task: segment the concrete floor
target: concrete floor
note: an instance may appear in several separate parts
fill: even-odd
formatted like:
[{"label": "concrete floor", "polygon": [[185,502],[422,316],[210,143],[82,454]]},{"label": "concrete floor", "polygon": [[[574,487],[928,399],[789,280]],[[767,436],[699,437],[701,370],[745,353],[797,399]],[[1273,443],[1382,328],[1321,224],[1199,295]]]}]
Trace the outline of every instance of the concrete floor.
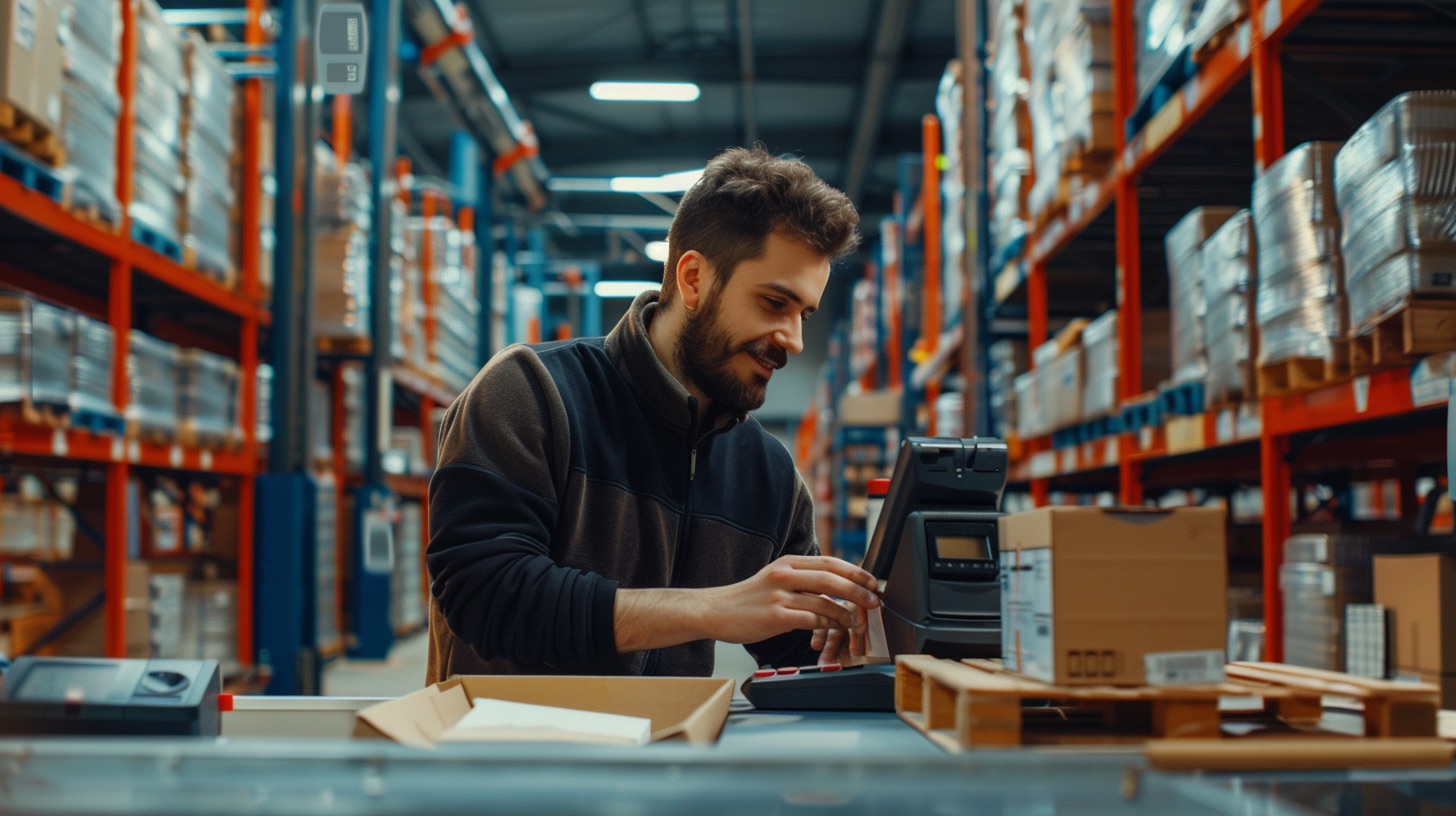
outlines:
[{"label": "concrete floor", "polygon": [[[397,642],[385,661],[343,660],[334,661],[324,670],[323,693],[328,696],[355,697],[395,697],[417,690],[424,685],[428,646],[428,635],[422,632]],[[741,645],[718,643],[714,676],[734,678],[741,681],[758,667]]]}]

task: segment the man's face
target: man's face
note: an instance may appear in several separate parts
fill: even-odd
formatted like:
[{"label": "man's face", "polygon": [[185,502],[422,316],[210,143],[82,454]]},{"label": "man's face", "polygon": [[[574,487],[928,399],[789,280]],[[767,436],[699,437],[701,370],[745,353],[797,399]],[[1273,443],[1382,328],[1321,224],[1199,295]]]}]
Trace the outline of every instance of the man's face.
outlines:
[{"label": "man's face", "polygon": [[709,283],[697,309],[690,311],[676,351],[681,372],[713,403],[713,410],[737,415],[762,406],[771,374],[786,364],[788,355],[802,352],[802,322],[817,308],[830,274],[830,261],[798,240],[771,232],[760,257],[740,263],[726,284],[719,285],[716,277]]}]

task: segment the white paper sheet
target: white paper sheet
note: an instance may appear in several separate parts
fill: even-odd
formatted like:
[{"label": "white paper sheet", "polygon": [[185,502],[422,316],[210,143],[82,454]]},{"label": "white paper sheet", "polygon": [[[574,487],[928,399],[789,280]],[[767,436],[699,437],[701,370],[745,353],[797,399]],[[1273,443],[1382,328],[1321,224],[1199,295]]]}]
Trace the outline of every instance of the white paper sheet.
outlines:
[{"label": "white paper sheet", "polygon": [[651,719],[589,711],[527,704],[488,698],[476,698],[471,710],[439,738],[441,742],[500,741],[555,741],[642,745],[651,740]]}]

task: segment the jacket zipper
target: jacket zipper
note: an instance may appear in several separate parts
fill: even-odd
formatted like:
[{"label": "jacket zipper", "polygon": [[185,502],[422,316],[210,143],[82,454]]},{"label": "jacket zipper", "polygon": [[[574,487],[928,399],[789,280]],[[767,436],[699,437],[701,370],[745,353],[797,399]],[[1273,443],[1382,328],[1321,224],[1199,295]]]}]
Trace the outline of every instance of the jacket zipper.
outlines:
[{"label": "jacket zipper", "polygon": [[[685,493],[682,520],[674,551],[673,561],[670,571],[668,587],[673,587],[677,585],[679,569],[684,557],[689,529],[692,506],[692,486],[696,472],[697,448],[695,440],[690,450],[688,475]],[[643,671],[644,676],[654,676],[661,657],[661,649],[655,649],[650,652]],[[697,426],[695,418],[689,429],[689,439],[695,439]],[[695,398],[689,397],[690,408],[696,419],[697,405]]]}]

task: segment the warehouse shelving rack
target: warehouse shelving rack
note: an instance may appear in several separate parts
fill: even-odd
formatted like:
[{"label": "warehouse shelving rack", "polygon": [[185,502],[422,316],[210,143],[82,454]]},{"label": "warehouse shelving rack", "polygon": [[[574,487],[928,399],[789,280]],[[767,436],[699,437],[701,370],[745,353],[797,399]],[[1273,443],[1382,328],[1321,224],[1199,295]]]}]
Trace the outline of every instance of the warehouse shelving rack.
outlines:
[{"label": "warehouse shelving rack", "polygon": [[[107,321],[113,331],[112,402],[123,413],[129,396],[127,372],[128,338],[138,309],[166,312],[168,320],[154,319],[149,327],[170,338],[235,357],[240,363],[242,446],[236,450],[214,450],[40,425],[11,414],[0,417],[0,455],[56,462],[84,462],[101,466],[105,473],[104,552],[104,649],[106,656],[125,656],[127,639],[125,610],[128,514],[127,486],[133,467],[238,476],[237,610],[237,659],[244,668],[253,665],[253,478],[261,468],[256,435],[256,375],[261,331],[271,323],[259,280],[259,143],[260,79],[242,79],[246,115],[243,142],[242,231],[254,240],[242,240],[240,290],[236,291],[133,240],[130,218],[138,2],[120,0],[122,28],[117,84],[120,102],[115,150],[118,169],[119,222],[111,228],[69,211],[62,201],[26,185],[16,177],[0,175],[0,224],[7,237],[6,260],[0,263],[0,283]],[[246,34],[248,44],[262,45],[261,0],[248,0]],[[51,636],[75,619],[61,621]]]},{"label": "warehouse shelving rack", "polygon": [[[1394,61],[1398,49],[1380,43],[1381,26],[1414,4],[1349,3],[1338,0],[1250,0],[1250,13],[1202,63],[1197,71],[1140,130],[1127,139],[1119,127],[1115,162],[1105,177],[1072,198],[1067,212],[1031,234],[1020,260],[990,274],[983,301],[988,320],[1009,303],[1025,303],[1031,347],[1047,341],[1052,314],[1051,283],[1059,257],[1072,252],[1115,274],[1115,304],[1119,309],[1120,401],[1126,403],[1157,384],[1139,382],[1143,341],[1141,318],[1146,285],[1156,277],[1166,223],[1149,222],[1149,211],[1140,212],[1151,176],[1167,183],[1197,163],[1224,160],[1216,169],[1234,177],[1222,183],[1238,187],[1296,143],[1317,138],[1344,138],[1385,100],[1413,87],[1396,78],[1382,96],[1361,100],[1358,120],[1302,75],[1297,83],[1286,82],[1286,48],[1298,41],[1299,51],[1334,64],[1362,51],[1362,37],[1376,42],[1374,53]],[[1377,371],[1309,393],[1276,397],[1056,450],[1050,437],[1024,440],[1025,455],[1015,464],[1012,479],[1028,486],[1037,504],[1047,504],[1053,487],[1115,486],[1120,502],[1142,503],[1147,487],[1222,483],[1259,483],[1263,498],[1262,563],[1267,658],[1281,659],[1283,617],[1279,576],[1284,544],[1293,522],[1290,497],[1296,475],[1354,469],[1401,476],[1404,507],[1414,507],[1417,469],[1444,460],[1442,400],[1414,398],[1410,367]],[[1137,104],[1133,0],[1112,0],[1113,84],[1116,122],[1126,121]],[[1454,54],[1430,34],[1429,49],[1408,41],[1402,50],[1451,63]],[[1344,110],[1343,134],[1309,113],[1314,105]],[[1246,184],[1242,198],[1221,201],[1229,186],[1194,204],[1248,204]],[[1196,152],[1189,144],[1198,139],[1222,143],[1223,152]],[[1426,8],[1448,45],[1451,25]],[[1286,91],[1306,94],[1309,106],[1285,104]],[[1449,70],[1415,83],[1449,83]]]}]

